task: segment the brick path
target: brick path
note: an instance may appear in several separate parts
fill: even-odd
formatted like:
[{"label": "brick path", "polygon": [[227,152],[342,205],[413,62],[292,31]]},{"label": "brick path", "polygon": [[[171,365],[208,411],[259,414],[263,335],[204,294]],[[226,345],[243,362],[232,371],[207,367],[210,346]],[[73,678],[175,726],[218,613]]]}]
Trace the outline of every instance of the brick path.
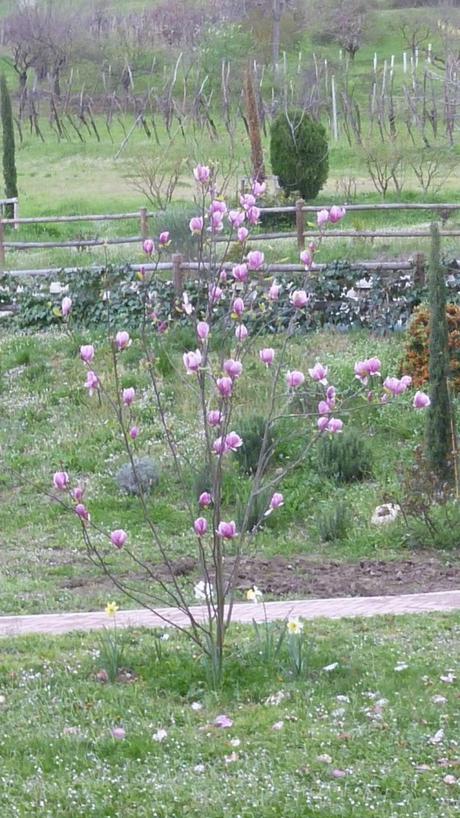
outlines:
[{"label": "brick path", "polygon": [[[307,619],[325,618],[334,619],[346,617],[365,617],[379,615],[393,615],[439,611],[444,612],[460,610],[460,590],[395,596],[378,596],[267,602],[265,607],[269,620],[283,619],[292,614]],[[107,617],[104,611],[94,612],[60,613],[40,615],[6,616],[0,617],[0,636],[14,636],[35,633],[62,634],[71,631],[85,631],[102,628],[107,625]],[[164,608],[157,611],[157,615],[145,610],[132,610],[120,611],[117,615],[117,625],[124,627],[165,627],[166,623],[161,617],[166,617],[171,624],[188,625],[187,617],[180,611],[172,608]],[[263,606],[250,603],[239,603],[234,606],[233,621],[247,623],[253,620],[263,621],[264,615]],[[196,619],[205,619],[207,615],[207,608],[195,605],[192,609]]]}]

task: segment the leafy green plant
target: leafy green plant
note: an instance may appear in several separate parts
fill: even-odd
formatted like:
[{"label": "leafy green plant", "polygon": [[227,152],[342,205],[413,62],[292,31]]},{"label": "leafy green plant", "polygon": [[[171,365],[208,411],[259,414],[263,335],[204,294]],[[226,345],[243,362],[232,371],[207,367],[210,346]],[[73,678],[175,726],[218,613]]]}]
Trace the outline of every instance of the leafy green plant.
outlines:
[{"label": "leafy green plant", "polygon": [[99,656],[102,667],[100,673],[105,671],[109,681],[113,683],[117,680],[119,673],[123,666],[124,658],[124,646],[123,641],[117,628],[116,617],[118,606],[113,602],[109,602],[105,609],[107,616],[113,618],[113,628],[105,628],[97,634],[97,638],[99,646]]},{"label": "leafy green plant", "polygon": [[317,519],[318,531],[323,542],[333,542],[344,539],[351,525],[350,515],[347,503],[343,500],[338,500],[330,507],[323,508]]},{"label": "leafy green plant", "polygon": [[315,198],[327,180],[329,170],[328,147],[325,129],[320,123],[314,120],[303,110],[294,108],[284,111],[277,116],[272,125],[271,132],[270,150],[273,173],[278,176],[279,183],[287,195],[297,190],[303,198],[310,199]]},{"label": "leafy green plant", "polygon": [[373,459],[370,447],[362,433],[355,429],[349,428],[340,435],[324,437],[319,443],[317,455],[317,462],[320,473],[329,478],[345,483],[363,480],[371,476]]},{"label": "leafy green plant", "polygon": [[[264,438],[266,426],[266,419],[259,415],[250,415],[240,421],[237,425],[238,434],[243,438],[243,445],[237,450],[236,457],[239,466],[242,471],[247,474],[252,474],[257,467]],[[274,437],[269,429],[267,434],[265,450],[267,455],[266,460],[266,468],[267,468],[274,453]]]}]

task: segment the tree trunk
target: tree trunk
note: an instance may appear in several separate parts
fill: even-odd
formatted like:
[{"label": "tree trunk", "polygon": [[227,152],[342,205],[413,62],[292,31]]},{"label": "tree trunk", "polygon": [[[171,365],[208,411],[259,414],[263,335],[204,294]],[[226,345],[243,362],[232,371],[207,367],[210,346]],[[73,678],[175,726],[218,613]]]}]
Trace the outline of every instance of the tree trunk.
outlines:
[{"label": "tree trunk", "polygon": [[251,159],[254,179],[262,182],[265,178],[265,172],[263,150],[262,145],[260,123],[257,100],[254,88],[253,75],[253,70],[250,61],[246,70],[245,85],[245,95],[249,134],[251,145]]},{"label": "tree trunk", "polygon": [[280,41],[282,12],[282,8],[284,4],[284,0],[273,0],[272,13],[273,26],[272,29],[272,61],[274,68],[279,63],[280,55]]}]

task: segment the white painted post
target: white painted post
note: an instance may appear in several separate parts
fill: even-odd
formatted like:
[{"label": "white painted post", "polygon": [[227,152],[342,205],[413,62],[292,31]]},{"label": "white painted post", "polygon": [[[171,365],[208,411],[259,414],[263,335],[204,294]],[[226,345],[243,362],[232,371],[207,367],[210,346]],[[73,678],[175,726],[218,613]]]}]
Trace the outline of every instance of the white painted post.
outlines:
[{"label": "white painted post", "polygon": [[403,55],[403,73],[406,74],[407,72],[407,54],[404,50]]},{"label": "white painted post", "polygon": [[13,204],[13,217],[15,221],[14,222],[14,230],[18,230],[20,226],[18,222],[17,221],[19,218],[19,200],[16,198]]},{"label": "white painted post", "polygon": [[331,80],[332,105],[333,121],[333,128],[334,140],[338,142],[338,134],[337,111],[336,98],[335,81],[335,77],[336,76],[332,75]]},{"label": "white painted post", "polygon": [[418,67],[419,55],[419,50],[417,47],[415,50],[415,65],[416,69]]},{"label": "white painted post", "polygon": [[373,65],[373,69],[374,73],[376,73],[377,67],[377,63],[378,59],[377,57],[377,53],[374,53]]},{"label": "white painted post", "polygon": [[328,77],[328,63],[327,59],[324,60],[325,76],[325,87],[326,95],[328,92],[328,84],[329,86]]},{"label": "white painted post", "polygon": [[428,43],[427,56],[427,60],[430,64],[432,61],[432,43]]}]

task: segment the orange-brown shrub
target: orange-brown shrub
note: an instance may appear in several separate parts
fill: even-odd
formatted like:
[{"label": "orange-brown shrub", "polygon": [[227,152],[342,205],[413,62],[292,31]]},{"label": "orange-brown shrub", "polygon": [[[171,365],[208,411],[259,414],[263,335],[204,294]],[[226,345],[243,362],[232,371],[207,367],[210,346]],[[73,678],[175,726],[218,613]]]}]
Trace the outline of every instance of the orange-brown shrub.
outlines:
[{"label": "orange-brown shrub", "polygon": [[[429,381],[429,311],[427,307],[421,306],[415,311],[409,326],[405,352],[405,357],[402,368],[404,373],[412,375],[414,387],[421,387]],[[460,306],[455,304],[448,304],[446,309],[447,315],[449,339],[449,349],[451,372],[450,383],[456,392],[460,392]]]}]

